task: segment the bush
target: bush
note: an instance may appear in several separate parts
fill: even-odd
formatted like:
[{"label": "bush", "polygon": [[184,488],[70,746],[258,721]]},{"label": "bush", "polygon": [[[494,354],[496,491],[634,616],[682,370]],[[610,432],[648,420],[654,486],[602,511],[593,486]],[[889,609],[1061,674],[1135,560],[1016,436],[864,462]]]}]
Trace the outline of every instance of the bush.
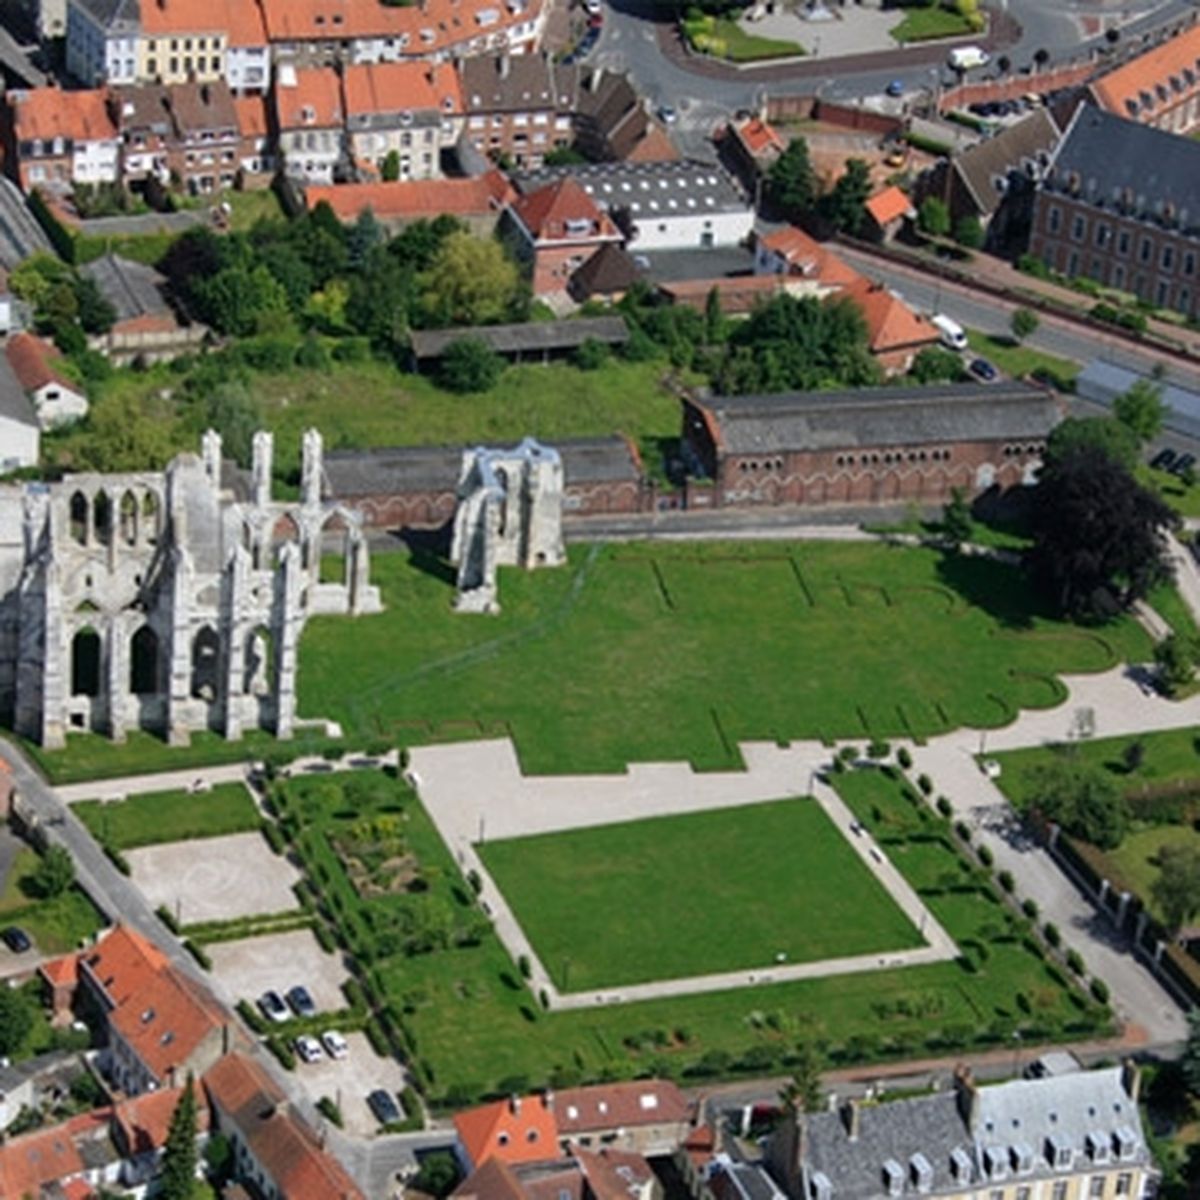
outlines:
[{"label": "bush", "polygon": [[1072,949],[1067,951],[1066,960],[1068,968],[1077,976],[1082,976],[1085,972],[1085,963],[1078,951]]},{"label": "bush", "polygon": [[120,873],[126,876],[131,876],[131,868],[121,851],[111,845],[105,844],[103,848],[105,854]]},{"label": "bush", "polygon": [[286,844],[282,831],[276,823],[266,819],[262,825],[262,831],[272,851],[277,855],[281,855],[285,852]]},{"label": "bush", "polygon": [[978,849],[978,859],[982,866],[989,868],[993,865],[994,859],[993,853],[989,847],[985,845],[981,845]]},{"label": "bush", "polygon": [[951,803],[945,795],[938,795],[936,802],[936,808],[939,814],[947,819],[951,817],[953,809]]},{"label": "bush", "polygon": [[303,341],[296,352],[295,361],[296,365],[306,369],[326,371],[330,368],[330,355],[323,342],[314,335],[310,334]]},{"label": "bush", "polygon": [[442,387],[456,393],[485,392],[491,389],[498,381],[504,369],[504,360],[490,349],[486,343],[475,337],[464,337],[451,342],[442,357],[439,378]]},{"label": "bush", "polygon": [[543,1008],[544,1009],[549,1010],[550,1006],[549,996],[545,989],[542,989],[539,993],[539,1000]]},{"label": "bush", "polygon": [[295,339],[275,336],[246,339],[235,345],[235,357],[254,369],[269,373],[280,373],[290,368],[297,359],[299,348]]},{"label": "bush", "polygon": [[362,337],[345,337],[337,340],[332,351],[332,357],[335,361],[353,363],[366,361],[371,355],[369,339]]},{"label": "bush", "polygon": [[341,1110],[329,1096],[322,1096],[316,1103],[317,1110],[337,1127],[342,1128],[344,1124]]},{"label": "bush", "polygon": [[887,757],[890,752],[890,745],[886,740],[880,739],[872,739],[868,745],[867,752],[868,757],[874,760],[879,760]]},{"label": "bush", "polygon": [[236,1005],[236,1010],[248,1027],[255,1033],[261,1035],[266,1033],[268,1028],[266,1021],[256,1007],[246,1000],[241,998]]},{"label": "bush", "polygon": [[932,794],[933,788],[933,784],[931,778],[926,774],[918,775],[917,784],[923,795],[928,796]]},{"label": "bush", "polygon": [[902,746],[898,750],[896,755],[899,766],[904,770],[909,770],[912,766],[912,759],[911,754],[907,748]]},{"label": "bush", "polygon": [[609,353],[607,345],[597,339],[589,337],[584,340],[574,352],[575,365],[581,369],[589,371],[601,368],[608,361]]},{"label": "bush", "polygon": [[364,1030],[374,1052],[383,1058],[391,1054],[391,1047],[388,1039],[377,1019],[371,1019],[366,1023]]},{"label": "bush", "polygon": [[1110,993],[1107,984],[1102,980],[1098,978],[1093,978],[1090,984],[1090,989],[1091,994],[1096,1001],[1101,1004],[1107,1004],[1108,1002]]},{"label": "bush", "polygon": [[481,894],[482,888],[482,880],[478,872],[475,868],[471,868],[467,874],[467,881],[472,890],[475,895]]},{"label": "bush", "polygon": [[1036,921],[1039,914],[1039,908],[1036,901],[1031,898],[1026,898],[1022,903],[1022,911],[1027,918],[1032,921]]},{"label": "bush", "polygon": [[165,905],[161,905],[155,910],[157,916],[172,933],[178,935],[180,931],[178,923],[169,909]]},{"label": "bush", "polygon": [[962,841],[970,843],[971,838],[971,830],[964,822],[960,821],[955,824],[955,832]]},{"label": "bush", "polygon": [[1001,870],[998,874],[997,879],[1001,888],[1007,893],[1011,894],[1014,890],[1015,886],[1015,882],[1011,873],[1007,870]]},{"label": "bush", "polygon": [[203,947],[191,939],[186,939],[183,943],[184,948],[189,952],[197,963],[206,971],[211,971],[212,967],[212,961],[210,957]]},{"label": "bush", "polygon": [[859,756],[859,752],[857,747],[852,745],[846,745],[839,753],[839,758],[846,762],[854,762]]},{"label": "bush", "polygon": [[531,976],[531,965],[528,956],[523,954],[518,957],[517,964],[520,974],[528,980]]},{"label": "bush", "polygon": [[325,923],[318,920],[313,926],[313,931],[318,943],[326,953],[334,953],[337,948],[336,938]]},{"label": "bush", "polygon": [[1054,948],[1058,948],[1061,943],[1061,933],[1057,926],[1052,922],[1047,922],[1043,929],[1043,935],[1048,945]]},{"label": "bush", "polygon": [[289,1071],[294,1071],[296,1064],[294,1053],[286,1040],[278,1035],[272,1035],[266,1038],[267,1049],[272,1053],[283,1068]]}]

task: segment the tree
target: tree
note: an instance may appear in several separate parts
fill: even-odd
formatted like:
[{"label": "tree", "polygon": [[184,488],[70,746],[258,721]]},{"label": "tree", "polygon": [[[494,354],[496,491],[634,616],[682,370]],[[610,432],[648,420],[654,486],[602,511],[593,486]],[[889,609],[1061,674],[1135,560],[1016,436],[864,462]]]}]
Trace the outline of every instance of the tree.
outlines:
[{"label": "tree", "polygon": [[385,182],[394,182],[399,180],[401,164],[399,152],[395,149],[390,149],[386,155],[381,166],[381,179]]},{"label": "tree", "polygon": [[1113,413],[1117,420],[1128,428],[1143,445],[1156,437],[1162,428],[1165,412],[1161,386],[1146,380],[1139,380],[1113,401]]},{"label": "tree", "polygon": [[791,220],[796,220],[812,208],[818,193],[818,180],[810,161],[807,144],[803,137],[795,137],[770,168],[767,177],[767,193],[772,202]]},{"label": "tree", "polygon": [[962,380],[966,373],[961,356],[938,346],[927,346],[917,353],[909,372],[910,376],[919,383],[948,382],[956,382]]},{"label": "tree", "polygon": [[132,394],[119,392],[103,398],[93,406],[88,419],[91,435],[81,445],[79,450],[80,466],[97,472],[129,472],[161,469],[172,456],[175,450],[170,423],[152,417],[143,411]]},{"label": "tree", "polygon": [[1076,448],[1093,447],[1103,452],[1131,472],[1137,463],[1139,452],[1137,440],[1128,427],[1109,417],[1073,418],[1069,417],[1051,431],[1043,458],[1047,466],[1056,463]]},{"label": "tree", "polygon": [[74,292],[77,308],[78,319],[85,333],[90,334],[99,334],[108,332],[116,321],[116,311],[113,305],[104,297],[95,281],[89,276],[79,275],[74,282]]},{"label": "tree", "polygon": [[442,1150],[425,1156],[421,1163],[420,1170],[413,1180],[411,1185],[414,1189],[439,1198],[447,1196],[455,1187],[460,1177],[458,1168],[452,1155]]},{"label": "tree", "polygon": [[1041,323],[1036,311],[1026,307],[1020,307],[1013,311],[1010,323],[1010,329],[1015,340],[1020,343],[1035,333]]},{"label": "tree", "polygon": [[517,297],[519,280],[516,266],[505,254],[499,242],[475,237],[465,232],[455,232],[446,237],[435,252],[429,268],[422,277],[424,309],[434,321],[442,325],[477,324],[499,321],[506,316]]},{"label": "tree", "polygon": [[822,1102],[821,1073],[823,1066],[822,1057],[817,1047],[807,1040],[798,1044],[791,1077],[781,1090],[781,1099],[787,1107],[795,1111],[810,1113],[820,1111]]},{"label": "tree", "polygon": [[1174,935],[1200,911],[1200,849],[1189,845],[1167,845],[1158,854],[1159,873],[1151,885],[1151,895],[1163,918],[1169,931]]},{"label": "tree", "polygon": [[1198,648],[1194,639],[1189,636],[1173,632],[1154,646],[1154,656],[1163,688],[1168,694],[1173,694],[1193,680],[1198,656]]},{"label": "tree", "polygon": [[575,364],[581,369],[586,371],[597,370],[607,362],[609,357],[609,348],[605,343],[595,338],[589,337],[582,342],[575,351],[573,356]]},{"label": "tree", "polygon": [[1060,757],[1029,772],[1027,792],[1032,806],[1073,836],[1089,842],[1104,850],[1114,849],[1121,843],[1128,827],[1130,816],[1127,803],[1115,778],[1105,769],[1068,757]]},{"label": "tree", "polygon": [[198,1163],[197,1138],[197,1116],[193,1077],[189,1071],[183,1091],[171,1117],[164,1147],[157,1195],[163,1200],[190,1200],[193,1193]]},{"label": "tree", "polygon": [[1034,52],[1033,59],[1035,66],[1040,69],[1044,67],[1048,62],[1050,58],[1049,52],[1044,48],[1039,48]]},{"label": "tree", "polygon": [[74,881],[74,864],[69,852],[61,846],[51,845],[44,851],[32,876],[32,883],[38,895],[48,900],[64,894]]},{"label": "tree", "polygon": [[955,226],[954,236],[956,241],[961,245],[970,249],[977,249],[983,246],[985,237],[984,230],[977,216],[968,214],[959,219]]},{"label": "tree", "polygon": [[840,231],[855,235],[860,231],[865,215],[865,205],[871,191],[870,168],[864,160],[852,158],[847,161],[845,170],[835,184],[833,190],[822,200],[822,210],[827,219]]},{"label": "tree", "polygon": [[718,287],[714,286],[709,290],[706,300],[705,315],[706,339],[711,346],[723,342],[727,334],[728,324],[722,308],[720,293]]},{"label": "tree", "polygon": [[926,197],[921,203],[918,213],[918,226],[924,232],[932,236],[943,237],[949,234],[951,227],[951,220],[948,207],[940,198],[931,195]]},{"label": "tree", "polygon": [[26,992],[16,988],[2,987],[0,991],[0,1054],[11,1055],[19,1048],[31,1031],[34,1021],[34,1008]]},{"label": "tree", "polygon": [[1034,544],[1029,558],[1034,574],[1057,609],[1073,618],[1107,618],[1145,596],[1152,587],[1171,576],[1163,530],[1178,525],[1178,517],[1157,495],[1140,486],[1126,468],[1097,446],[1076,446],[1043,467],[1032,497],[1031,529]]},{"label": "tree", "polygon": [[950,502],[943,508],[942,528],[944,535],[953,545],[958,546],[970,540],[974,529],[974,524],[969,507],[962,489],[957,487],[952,490]]},{"label": "tree", "polygon": [[1182,1060],[1184,1077],[1189,1089],[1193,1094],[1200,1095],[1200,1007],[1193,1007],[1188,1014],[1188,1036]]},{"label": "tree", "polygon": [[201,310],[200,315],[219,332],[241,337],[247,336],[258,330],[265,314],[289,312],[288,294],[266,266],[260,264],[252,267],[236,266],[224,268],[208,279],[198,280],[194,286],[194,294]]},{"label": "tree", "polygon": [[442,357],[439,379],[442,386],[451,391],[460,393],[488,391],[495,385],[504,369],[504,360],[479,338],[468,337],[457,339],[450,343]]}]

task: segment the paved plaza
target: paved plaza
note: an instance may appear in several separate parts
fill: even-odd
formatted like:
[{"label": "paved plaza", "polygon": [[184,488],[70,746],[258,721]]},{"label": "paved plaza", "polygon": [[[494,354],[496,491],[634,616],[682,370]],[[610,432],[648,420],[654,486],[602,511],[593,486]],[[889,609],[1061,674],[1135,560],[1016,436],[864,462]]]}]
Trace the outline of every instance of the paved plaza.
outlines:
[{"label": "paved plaza", "polygon": [[264,935],[232,941],[212,943],[205,947],[213,963],[213,973],[232,996],[253,1002],[266,990],[275,990],[281,995],[298,983],[308,988],[319,1011],[334,1012],[347,1006],[342,987],[349,974],[340,953],[325,953],[309,928]]}]

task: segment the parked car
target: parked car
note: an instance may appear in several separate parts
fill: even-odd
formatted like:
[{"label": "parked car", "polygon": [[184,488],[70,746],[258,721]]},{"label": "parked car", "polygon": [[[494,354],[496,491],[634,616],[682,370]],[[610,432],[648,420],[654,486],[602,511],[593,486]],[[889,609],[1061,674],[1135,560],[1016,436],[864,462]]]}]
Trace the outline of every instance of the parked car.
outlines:
[{"label": "parked car", "polygon": [[1175,462],[1177,457],[1175,452],[1167,447],[1158,452],[1150,462],[1150,468],[1160,470],[1169,471]]},{"label": "parked car", "polygon": [[597,15],[602,14],[603,10],[601,0],[583,0],[583,6],[586,12],[590,15]]},{"label": "parked car", "polygon": [[328,1030],[321,1035],[321,1041],[330,1058],[335,1059],[342,1059],[347,1057],[349,1049],[347,1041],[341,1033],[335,1030]]},{"label": "parked car", "polygon": [[287,991],[287,1001],[298,1017],[310,1017],[316,1014],[316,1006],[311,995],[304,985],[296,985]]},{"label": "parked car", "polygon": [[968,369],[976,378],[985,383],[995,382],[999,374],[995,366],[985,359],[981,358],[975,358],[970,362]]},{"label": "parked car", "polygon": [[678,118],[678,111],[673,105],[667,104],[661,104],[657,110],[657,116],[663,123],[669,125],[675,123]]},{"label": "parked car", "polygon": [[393,1096],[386,1089],[376,1089],[367,1095],[367,1103],[375,1117],[381,1124],[386,1125],[399,1121],[402,1116]]},{"label": "parked car", "polygon": [[305,1063],[314,1063],[325,1058],[321,1043],[314,1037],[310,1035],[301,1035],[294,1041],[296,1052]]},{"label": "parked car", "polygon": [[904,84],[902,80],[896,79],[888,83],[885,90],[887,95],[893,97],[899,97],[903,95],[904,91]]},{"label": "parked car", "polygon": [[270,1020],[277,1023],[287,1021],[290,1016],[289,1011],[283,1000],[276,991],[270,990],[263,993],[258,1000],[258,1006],[265,1016]]},{"label": "parked car", "polygon": [[0,933],[0,937],[8,948],[14,952],[21,953],[30,949],[32,945],[31,940],[24,930],[16,926],[9,926]]}]

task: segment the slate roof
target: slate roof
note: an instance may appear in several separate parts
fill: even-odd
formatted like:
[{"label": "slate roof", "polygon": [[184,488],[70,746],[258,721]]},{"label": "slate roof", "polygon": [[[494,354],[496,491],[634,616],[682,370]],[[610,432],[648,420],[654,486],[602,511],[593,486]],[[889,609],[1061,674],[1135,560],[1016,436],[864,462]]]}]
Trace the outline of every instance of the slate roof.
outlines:
[{"label": "slate roof", "polygon": [[496,55],[468,58],[461,65],[462,89],[465,111],[482,113],[507,111],[526,112],[536,109],[550,109],[568,113],[574,108],[579,85],[579,67],[556,63],[546,54]]},{"label": "slate roof", "polygon": [[610,242],[604,244],[573,273],[569,282],[569,290],[574,298],[581,301],[596,295],[610,295],[628,290],[638,278],[640,273],[629,254],[619,245]]},{"label": "slate roof", "polygon": [[140,13],[138,0],[78,0],[81,6],[101,27],[115,31],[118,27],[127,26],[132,29],[137,29]]},{"label": "slate roof", "polygon": [[707,412],[718,449],[732,454],[852,448],[874,446],[1045,438],[1060,420],[1058,405],[1046,391],[1020,382],[983,386],[969,383],[919,387],[894,387],[828,392],[693,398],[692,403]]},{"label": "slate roof", "polygon": [[622,344],[628,340],[628,329],[622,317],[597,317],[500,325],[413,331],[410,336],[413,353],[419,361],[439,358],[450,344],[463,338],[477,338],[499,353],[536,352],[574,348],[591,338],[611,345]]},{"label": "slate roof", "polygon": [[1171,219],[1189,236],[1200,234],[1200,143],[1084,105],[1079,108],[1058,149],[1044,185],[1047,190],[1065,192],[1084,203],[1148,220]]},{"label": "slate roof", "polygon": [[173,315],[160,289],[166,279],[152,267],[110,253],[81,267],[81,272],[93,279],[103,296],[115,307],[118,323],[147,315]]},{"label": "slate roof", "polygon": [[37,427],[38,423],[36,415],[24,388],[5,355],[0,355],[0,416],[27,426]]},{"label": "slate roof", "polygon": [[974,199],[981,215],[990,215],[997,209],[1004,196],[1004,189],[997,187],[997,180],[1006,180],[1011,171],[1021,171],[1033,178],[1038,177],[1047,164],[1060,135],[1060,131],[1048,111],[1043,108],[1035,111],[1023,120],[1004,129],[1001,133],[970,148],[954,159],[955,168]]}]

